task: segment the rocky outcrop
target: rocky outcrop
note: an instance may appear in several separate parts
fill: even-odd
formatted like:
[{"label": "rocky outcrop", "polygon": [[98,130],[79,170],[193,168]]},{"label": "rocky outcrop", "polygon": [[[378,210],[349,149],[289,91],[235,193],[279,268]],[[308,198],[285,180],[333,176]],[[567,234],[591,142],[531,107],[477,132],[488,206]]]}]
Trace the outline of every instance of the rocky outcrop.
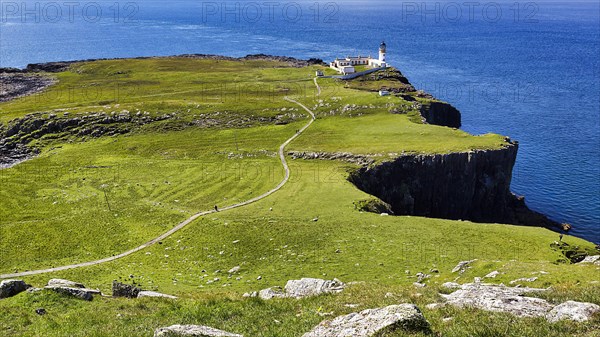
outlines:
[{"label": "rocky outcrop", "polygon": [[400,330],[417,331],[427,331],[429,328],[429,324],[419,309],[419,308],[412,304],[402,304],[398,305],[393,305],[383,308],[365,310],[358,313],[353,313],[324,321],[309,332],[303,335],[303,337],[365,337],[378,336]]},{"label": "rocky outcrop", "polygon": [[16,295],[32,287],[21,280],[4,280],[0,282],[0,299],[8,298]]},{"label": "rocky outcrop", "polygon": [[346,152],[338,152],[334,153],[328,152],[315,152],[293,151],[289,151],[288,154],[292,159],[319,160],[337,160],[364,166],[372,165],[375,161],[374,156],[362,155],[358,155]]},{"label": "rocky outcrop", "polygon": [[468,268],[470,264],[476,261],[475,259],[473,260],[461,261],[453,268],[451,272],[454,273],[458,272],[461,274]]},{"label": "rocky outcrop", "polygon": [[390,161],[374,166],[360,168],[351,173],[348,179],[361,190],[377,197],[391,205],[395,215],[411,215],[458,220],[469,220],[477,222],[487,222],[558,227],[557,223],[540,214],[529,210],[522,199],[517,198],[510,191],[512,172],[516,159],[518,147],[517,143],[508,142],[504,148],[489,150],[478,150],[456,153],[424,155],[402,155]]},{"label": "rocky outcrop", "polygon": [[590,255],[592,256],[587,256],[579,263],[589,263],[600,264],[600,255]]},{"label": "rocky outcrop", "polygon": [[33,94],[41,91],[56,82],[54,78],[38,75],[17,73],[4,73],[0,72],[0,102],[5,102],[20,97]]},{"label": "rocky outcrop", "polygon": [[142,290],[134,285],[125,284],[117,281],[115,280],[112,284],[112,297],[116,297],[137,298],[139,294]]},{"label": "rocky outcrop", "polygon": [[81,288],[86,288],[83,284],[76,282],[68,280],[62,279],[52,279],[48,281],[47,286],[48,287],[62,287]]},{"label": "rocky outcrop", "polygon": [[99,295],[102,293],[98,290],[94,289],[79,288],[65,287],[55,287],[57,286],[49,287],[45,287],[45,288],[61,294],[78,298],[84,300],[89,301],[93,301],[93,295]]},{"label": "rocky outcrop", "polygon": [[257,296],[265,300],[276,298],[295,298],[297,299],[306,297],[317,296],[323,294],[338,293],[344,290],[346,285],[342,282],[336,279],[332,280],[327,280],[312,278],[303,278],[299,280],[289,280],[283,289],[280,287],[273,287],[261,290],[260,292],[245,295],[245,297],[253,297]]},{"label": "rocky outcrop", "polygon": [[288,297],[299,298],[314,296],[329,293],[339,293],[345,288],[345,284],[337,279],[331,280],[325,280],[313,278],[303,278],[299,280],[289,280],[284,287],[285,292]]},{"label": "rocky outcrop", "polygon": [[436,101],[432,101],[427,103],[421,104],[420,113],[426,123],[436,125],[457,128],[461,128],[461,114],[458,110],[448,103]]},{"label": "rocky outcrop", "polygon": [[447,303],[458,307],[473,307],[488,311],[505,312],[513,314],[520,317],[534,317],[543,316],[554,307],[551,304],[542,299],[531,297],[523,296],[524,293],[529,293],[539,291],[544,291],[546,289],[524,288],[485,285],[477,283],[464,284],[460,289],[448,295],[442,295],[447,301]]},{"label": "rocky outcrop", "polygon": [[600,306],[596,304],[590,303],[585,303],[573,301],[568,301],[554,307],[546,316],[547,320],[551,322],[557,322],[561,320],[570,320],[579,322],[583,322],[588,320],[594,315],[600,312]]},{"label": "rocky outcrop", "polygon": [[154,337],[218,337],[244,337],[241,335],[228,332],[205,326],[193,325],[172,325],[172,326],[156,329]]},{"label": "rocky outcrop", "polygon": [[449,288],[456,288],[457,285],[461,288],[448,295],[442,294],[440,295],[446,299],[446,303],[435,304],[435,308],[448,304],[462,308],[467,307],[471,307],[494,312],[501,312],[510,313],[519,317],[544,317],[551,322],[556,322],[560,320],[571,320],[581,322],[588,320],[594,315],[600,313],[600,306],[592,303],[587,303],[572,301],[568,301],[558,305],[554,305],[543,299],[523,295],[527,293],[532,294],[547,291],[545,289],[522,287],[510,287],[478,283],[469,283],[461,286],[453,283]]},{"label": "rocky outcrop", "polygon": [[175,296],[161,293],[152,291],[140,291],[137,296],[137,298],[151,297],[152,298],[160,298],[177,299],[177,297]]}]

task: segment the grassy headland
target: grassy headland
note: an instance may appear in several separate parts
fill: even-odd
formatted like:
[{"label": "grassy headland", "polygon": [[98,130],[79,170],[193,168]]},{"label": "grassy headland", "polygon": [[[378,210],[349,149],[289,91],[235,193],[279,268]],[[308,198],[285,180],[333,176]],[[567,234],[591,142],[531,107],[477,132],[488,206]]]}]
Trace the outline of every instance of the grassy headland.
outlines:
[{"label": "grassy headland", "polygon": [[[504,147],[506,140],[500,135],[471,136],[463,131],[420,123],[413,103],[398,96],[380,97],[373,91],[378,84],[362,84],[363,89],[334,79],[318,80],[324,91],[318,98],[311,78],[320,66],[294,68],[280,61],[218,61],[187,58],[163,58],[140,60],[114,60],[75,64],[67,71],[55,74],[58,83],[39,94],[0,104],[0,121],[5,123],[33,112],[64,119],[93,113],[174,114],[177,118],[140,127],[126,135],[94,138],[44,136],[34,142],[41,150],[40,156],[0,172],[0,274],[87,261],[122,252],[159,235],[196,212],[247,200],[272,188],[284,175],[275,151],[304,124],[308,114],[283,98],[291,96],[315,110],[318,121],[290,146],[291,150],[375,154],[385,159],[401,153],[440,153]],[[55,277],[75,280],[109,293],[112,279],[134,281],[146,288],[180,296],[181,300],[129,300],[98,298],[89,303],[44,292],[20,295],[0,302],[0,334],[8,336],[149,336],[156,327],[180,323],[203,324],[249,336],[299,336],[325,318],[387,304],[414,302],[422,308],[434,331],[445,336],[574,336],[596,336],[600,322],[551,324],[542,319],[520,319],[504,314],[449,308],[430,310],[423,306],[439,300],[440,285],[447,281],[468,282],[495,269],[502,273],[492,282],[505,284],[520,277],[539,276],[530,286],[554,288],[547,296],[551,300],[568,299],[600,303],[597,266],[565,264],[563,255],[549,247],[559,236],[547,229],[416,217],[383,216],[355,211],[353,202],[370,198],[347,181],[348,170],[356,167],[345,162],[292,160],[290,182],[274,195],[246,207],[203,217],[166,240],[135,254],[107,264],[24,278],[36,287]],[[338,278],[345,282],[358,282],[342,294],[301,300],[287,299],[268,301],[241,298],[242,293],[261,289],[301,277]],[[415,273],[438,269],[424,289],[414,289]],[[449,272],[458,261],[477,259],[472,268],[460,275]],[[567,243],[593,251],[592,243],[568,236]],[[62,96],[75,87],[99,94]],[[209,128],[193,122],[208,116],[213,120]],[[240,265],[240,274],[230,277],[226,271]],[[34,313],[39,306],[49,311],[44,317]]]}]

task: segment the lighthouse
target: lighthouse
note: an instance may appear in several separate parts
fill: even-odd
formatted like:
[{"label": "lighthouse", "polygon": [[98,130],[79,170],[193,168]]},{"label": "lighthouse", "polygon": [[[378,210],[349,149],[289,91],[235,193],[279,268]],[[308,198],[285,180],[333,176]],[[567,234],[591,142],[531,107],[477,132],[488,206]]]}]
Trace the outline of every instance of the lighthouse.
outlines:
[{"label": "lighthouse", "polygon": [[382,42],[379,48],[379,60],[381,64],[385,64],[386,60],[386,53],[387,47],[385,43],[386,42]]},{"label": "lighthouse", "polygon": [[[344,75],[356,73],[355,65],[360,67],[369,66],[375,70],[389,67],[386,61],[386,57],[387,47],[384,41],[379,45],[379,54],[378,58],[358,56],[357,57],[353,56],[354,57],[349,56],[343,59],[336,58],[333,62],[330,63],[330,67],[336,70]],[[363,73],[367,71],[372,73],[372,69],[362,70]]]}]

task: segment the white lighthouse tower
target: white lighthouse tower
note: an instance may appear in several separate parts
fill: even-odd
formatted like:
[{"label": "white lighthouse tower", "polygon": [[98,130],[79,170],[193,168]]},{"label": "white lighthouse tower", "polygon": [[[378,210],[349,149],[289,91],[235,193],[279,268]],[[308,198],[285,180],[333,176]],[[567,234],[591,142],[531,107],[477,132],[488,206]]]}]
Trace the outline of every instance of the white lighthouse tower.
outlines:
[{"label": "white lighthouse tower", "polygon": [[379,60],[382,65],[385,66],[386,60],[386,53],[387,47],[385,43],[386,42],[382,42],[379,49]]}]

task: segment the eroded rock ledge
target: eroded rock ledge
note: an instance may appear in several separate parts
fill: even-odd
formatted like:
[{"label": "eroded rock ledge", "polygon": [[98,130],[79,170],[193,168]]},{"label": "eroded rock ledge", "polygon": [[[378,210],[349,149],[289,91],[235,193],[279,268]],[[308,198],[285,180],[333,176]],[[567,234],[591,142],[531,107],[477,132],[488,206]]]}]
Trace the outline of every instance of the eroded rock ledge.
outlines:
[{"label": "eroded rock ledge", "polygon": [[529,210],[525,204],[523,199],[514,195],[510,190],[512,171],[517,156],[518,146],[517,142],[510,142],[505,148],[490,150],[479,150],[455,153],[426,155],[401,155],[393,160],[373,166],[364,166],[351,173],[348,179],[361,190],[377,197],[390,205],[395,215],[410,215],[459,220],[541,226],[554,228],[558,228],[559,224],[538,213]]}]

